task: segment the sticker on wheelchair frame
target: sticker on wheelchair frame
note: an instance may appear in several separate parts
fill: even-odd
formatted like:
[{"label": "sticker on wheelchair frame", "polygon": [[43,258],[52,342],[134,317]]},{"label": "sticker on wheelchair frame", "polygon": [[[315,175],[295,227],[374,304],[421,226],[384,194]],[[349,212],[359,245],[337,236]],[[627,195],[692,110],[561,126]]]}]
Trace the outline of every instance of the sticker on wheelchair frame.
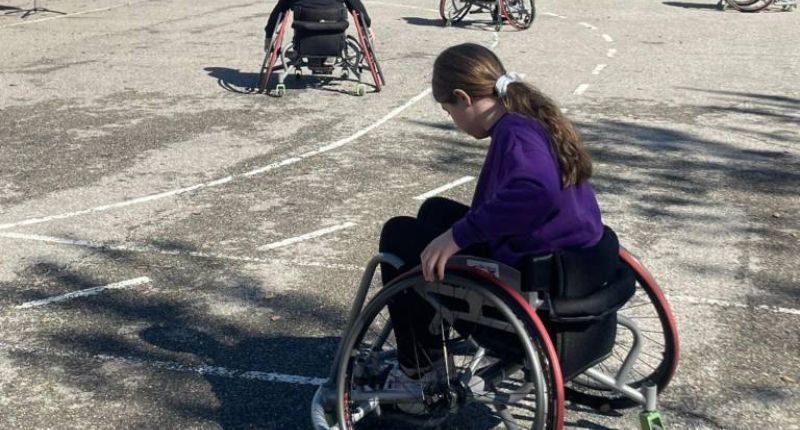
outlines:
[{"label": "sticker on wheelchair frame", "polygon": [[500,269],[499,264],[481,260],[467,259],[466,264],[467,266],[485,271],[491,274],[495,277],[499,279],[500,277]]}]

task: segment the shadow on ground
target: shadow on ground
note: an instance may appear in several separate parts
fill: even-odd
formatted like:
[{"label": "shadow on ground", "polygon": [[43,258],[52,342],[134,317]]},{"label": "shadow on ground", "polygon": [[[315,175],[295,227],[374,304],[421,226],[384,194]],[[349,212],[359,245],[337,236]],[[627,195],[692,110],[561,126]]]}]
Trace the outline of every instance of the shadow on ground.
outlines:
[{"label": "shadow on ground", "polygon": [[[326,336],[312,337],[285,335],[309,326],[320,332],[338,333],[347,311],[302,294],[268,294],[258,280],[240,272],[231,262],[175,256],[166,258],[109,250],[96,250],[93,255],[121,277],[133,267],[138,273],[147,270],[154,286],[139,290],[119,290],[50,305],[48,310],[60,315],[80,315],[81,323],[52,330],[45,328],[36,336],[45,339],[46,348],[41,350],[10,347],[9,355],[20,368],[36,368],[39,373],[60,383],[108,399],[155,406],[153,416],[142,422],[128,422],[130,426],[176,428],[192,423],[212,421],[224,428],[310,428],[307,410],[316,386],[306,381],[298,384],[274,382],[262,377],[248,377],[247,371],[324,378],[338,341],[337,337]],[[16,296],[7,294],[3,302],[18,303],[107,284],[108,280],[54,262],[38,261],[20,274],[35,287]],[[207,301],[198,297],[210,295],[215,300],[239,303],[257,316],[240,315],[220,316],[207,308]],[[109,363],[119,363],[137,374],[136,379],[146,381],[132,389],[124,386],[131,375],[111,377],[105,369]],[[180,252],[192,252],[192,248],[183,244],[162,242],[156,245]]]}]

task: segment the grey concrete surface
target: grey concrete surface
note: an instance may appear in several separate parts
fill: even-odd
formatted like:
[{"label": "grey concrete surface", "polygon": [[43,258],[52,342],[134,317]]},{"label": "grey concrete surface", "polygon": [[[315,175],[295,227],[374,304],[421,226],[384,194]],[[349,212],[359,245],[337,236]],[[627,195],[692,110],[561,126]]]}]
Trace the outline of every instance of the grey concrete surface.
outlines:
[{"label": "grey concrete surface", "polygon": [[[308,409],[316,378],[324,377],[363,265],[375,251],[382,221],[394,215],[414,213],[419,203],[414,197],[480,170],[487,143],[459,133],[427,93],[433,59],[444,47],[467,41],[492,45],[506,64],[553,97],[576,123],[595,159],[594,183],[607,221],[660,282],[674,309],[681,337],[682,358],[674,381],[660,399],[664,415],[672,429],[800,429],[800,288],[800,197],[800,88],[800,50],[796,41],[800,12],[741,13],[714,9],[714,1],[540,0],[534,27],[521,33],[507,27],[496,34],[476,15],[470,24],[442,29],[434,0],[369,1],[387,85],[382,92],[352,97],[353,82],[293,88],[281,99],[253,93],[262,56],[262,30],[271,2],[51,0],[42,5],[64,13],[5,14],[32,6],[30,1],[8,0],[0,4],[0,346],[0,429],[108,429],[115,428],[280,429],[309,428]],[[605,415],[569,406],[565,426],[572,429],[636,429],[637,410]],[[17,308],[20,304],[145,276],[147,284],[31,308]],[[258,247],[347,222],[357,226],[271,250]],[[247,173],[337,143],[336,147],[248,177]],[[447,190],[444,195],[468,202],[475,181]]]}]

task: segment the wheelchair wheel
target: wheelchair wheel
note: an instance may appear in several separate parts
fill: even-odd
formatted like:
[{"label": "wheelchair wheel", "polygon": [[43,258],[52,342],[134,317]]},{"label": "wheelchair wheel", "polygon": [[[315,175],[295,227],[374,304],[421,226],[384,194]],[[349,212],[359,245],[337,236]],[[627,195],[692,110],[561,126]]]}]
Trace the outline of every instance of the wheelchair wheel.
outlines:
[{"label": "wheelchair wheel", "polygon": [[[418,271],[397,280],[383,288],[364,309],[343,341],[337,375],[337,414],[340,429],[370,429],[395,423],[399,426],[387,428],[432,427],[462,429],[480,428],[537,429],[561,429],[563,425],[563,395],[560,372],[552,345],[540,321],[517,293],[470,269],[448,270],[445,282],[427,284]],[[411,380],[406,386],[384,389],[385,380],[398,361],[395,333],[387,307],[406,294],[416,295],[434,309],[435,316],[428,329],[442,340],[436,347],[440,365],[418,380]],[[415,355],[433,351],[430,344],[424,349],[414,350]]]},{"label": "wheelchair wheel", "polygon": [[744,12],[757,12],[767,8],[775,1],[773,0],[725,0],[729,6],[739,11]]},{"label": "wheelchair wheel", "polygon": [[499,0],[500,11],[501,15],[506,18],[509,23],[518,30],[524,30],[530,27],[535,17],[535,11],[534,0]]},{"label": "wheelchair wheel", "polygon": [[446,25],[459,22],[467,15],[472,5],[469,1],[463,0],[440,0],[439,7],[440,15]]},{"label": "wheelchair wheel", "polygon": [[[659,393],[665,389],[673,376],[677,366],[679,357],[679,343],[676,323],[668,303],[654,279],[640,263],[625,250],[620,248],[620,259],[636,273],[636,290],[634,295],[626,305],[619,310],[618,314],[633,320],[639,328],[643,338],[643,345],[637,360],[631,369],[629,386],[639,389],[646,381],[656,385]],[[622,409],[637,406],[636,402],[605,386],[599,384],[585,375],[578,375],[565,386],[567,399],[599,410]],[[632,345],[633,337],[631,331],[622,325],[618,325],[616,342],[611,355],[593,368],[615,377]]]}]

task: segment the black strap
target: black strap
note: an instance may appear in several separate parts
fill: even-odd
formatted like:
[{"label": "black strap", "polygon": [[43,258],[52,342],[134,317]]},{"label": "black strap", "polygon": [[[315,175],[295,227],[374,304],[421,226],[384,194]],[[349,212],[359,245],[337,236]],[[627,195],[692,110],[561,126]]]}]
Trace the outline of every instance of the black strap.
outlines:
[{"label": "black strap", "polygon": [[521,290],[527,292],[542,292],[549,293],[552,287],[557,280],[557,274],[559,273],[558,258],[556,254],[547,254],[540,256],[529,256],[524,258],[520,268],[521,274]]}]

